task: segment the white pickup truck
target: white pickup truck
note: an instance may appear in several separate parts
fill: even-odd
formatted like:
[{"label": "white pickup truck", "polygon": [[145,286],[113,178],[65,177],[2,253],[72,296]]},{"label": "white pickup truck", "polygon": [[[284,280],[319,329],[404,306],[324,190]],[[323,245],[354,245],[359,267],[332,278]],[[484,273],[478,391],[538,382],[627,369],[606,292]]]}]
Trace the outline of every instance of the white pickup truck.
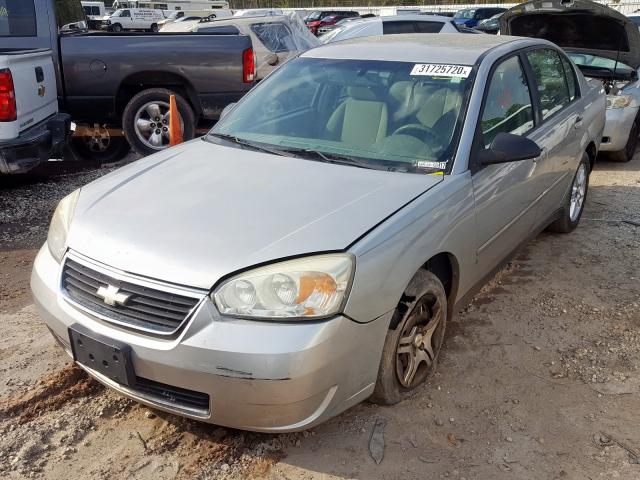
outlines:
[{"label": "white pickup truck", "polygon": [[[51,50],[44,49],[18,50],[5,49],[0,48],[0,174],[24,173],[49,158],[64,145],[70,134],[70,116],[58,112],[56,78]],[[0,35],[2,35],[2,21],[0,17]]]}]

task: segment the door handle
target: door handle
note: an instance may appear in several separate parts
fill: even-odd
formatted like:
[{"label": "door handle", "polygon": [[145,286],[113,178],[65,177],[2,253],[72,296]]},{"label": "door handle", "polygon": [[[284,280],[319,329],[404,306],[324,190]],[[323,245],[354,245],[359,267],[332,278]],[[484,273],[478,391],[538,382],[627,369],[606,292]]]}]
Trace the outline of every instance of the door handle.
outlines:
[{"label": "door handle", "polygon": [[581,116],[577,116],[574,124],[574,128],[577,129],[581,128],[583,124],[583,117]]}]

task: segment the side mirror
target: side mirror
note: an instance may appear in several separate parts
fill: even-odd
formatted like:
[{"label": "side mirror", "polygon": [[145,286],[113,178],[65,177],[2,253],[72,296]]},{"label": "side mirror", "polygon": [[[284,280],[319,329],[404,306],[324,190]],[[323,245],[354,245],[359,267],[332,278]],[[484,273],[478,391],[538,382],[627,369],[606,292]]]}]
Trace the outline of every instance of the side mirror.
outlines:
[{"label": "side mirror", "polygon": [[535,158],[541,156],[541,149],[537,144],[528,138],[513,134],[502,132],[496,135],[488,149],[481,150],[478,155],[478,160],[481,165],[489,165],[506,163]]},{"label": "side mirror", "polygon": [[279,58],[277,54],[273,53],[271,53],[266,57],[266,61],[268,65],[273,66],[277,65],[279,62]]},{"label": "side mirror", "polygon": [[220,120],[221,120],[234,108],[237,103],[238,102],[233,102],[235,103],[231,103],[224,107],[220,114],[219,119]]}]

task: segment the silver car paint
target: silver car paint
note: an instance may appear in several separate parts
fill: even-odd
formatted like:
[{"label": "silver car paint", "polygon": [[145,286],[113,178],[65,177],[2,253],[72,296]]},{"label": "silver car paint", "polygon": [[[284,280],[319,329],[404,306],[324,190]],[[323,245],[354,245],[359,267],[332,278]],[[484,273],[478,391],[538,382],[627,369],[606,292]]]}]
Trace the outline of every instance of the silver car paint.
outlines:
[{"label": "silver car paint", "polygon": [[[469,152],[490,67],[499,58],[522,47],[551,44],[540,41],[488,36],[472,46],[464,35],[437,34],[425,45],[424,36],[396,36],[392,39],[342,42],[307,52],[307,56],[386,59],[474,64],[482,56],[451,175],[416,175],[375,171],[273,156],[193,141],[124,168],[83,188],[69,238],[70,254],[107,271],[112,268],[169,282],[209,289],[223,276],[258,263],[306,253],[346,249],[356,257],[355,278],[343,315],[321,322],[285,323],[258,322],[221,317],[207,295],[178,338],[160,339],[121,328],[80,311],[63,299],[59,289],[60,266],[44,246],[38,255],[32,277],[33,296],[48,326],[64,344],[69,324],[77,323],[132,346],[134,365],[139,376],[211,394],[211,414],[180,411],[172,405],[114,384],[90,371],[99,380],[141,402],[212,423],[259,431],[301,430],[321,422],[368,397],[373,389],[384,339],[393,312],[407,284],[418,269],[437,253],[451,257],[456,277],[451,302],[459,301],[519,244],[523,242],[553,215],[568,191],[584,147],[600,138],[604,121],[604,98],[598,90],[587,88],[579,75],[583,95],[573,106],[584,118],[570,148],[555,149],[551,142],[562,140],[552,132],[559,126],[544,123],[529,135],[550,142],[551,157],[486,167],[472,174],[469,167]],[[573,113],[558,114],[558,122],[569,126]],[[524,201],[520,194],[520,179],[530,183]]]}]

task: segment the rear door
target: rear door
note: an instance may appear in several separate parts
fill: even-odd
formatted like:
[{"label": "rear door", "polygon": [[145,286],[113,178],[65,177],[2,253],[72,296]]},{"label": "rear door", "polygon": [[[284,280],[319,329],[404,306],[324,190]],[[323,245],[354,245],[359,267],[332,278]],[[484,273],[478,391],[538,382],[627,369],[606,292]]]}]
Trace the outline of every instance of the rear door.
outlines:
[{"label": "rear door", "polygon": [[573,68],[564,55],[552,48],[537,48],[526,52],[524,56],[530,67],[531,79],[538,101],[541,123],[531,137],[540,147],[544,153],[536,161],[536,168],[533,179],[539,192],[536,223],[541,223],[548,219],[562,204],[563,200],[583,152],[580,141],[586,130],[582,116],[584,107],[580,99],[576,77]]}]

